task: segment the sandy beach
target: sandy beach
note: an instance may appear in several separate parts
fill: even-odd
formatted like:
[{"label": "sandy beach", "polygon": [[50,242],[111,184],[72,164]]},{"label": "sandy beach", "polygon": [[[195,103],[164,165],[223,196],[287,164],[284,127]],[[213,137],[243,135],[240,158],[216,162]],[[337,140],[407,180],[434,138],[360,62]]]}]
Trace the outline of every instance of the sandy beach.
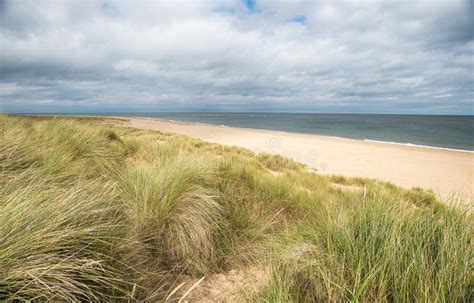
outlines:
[{"label": "sandy beach", "polygon": [[305,164],[323,174],[334,174],[346,176],[372,178],[387,181],[406,188],[417,187],[431,189],[443,199],[448,202],[455,197],[462,198],[465,203],[472,204],[474,189],[474,153],[410,146],[397,145],[340,138],[265,130],[239,128],[139,118],[130,118],[120,117],[129,121],[124,124],[129,127],[175,133],[198,138],[210,142],[246,148],[256,152],[267,152],[273,154],[279,154]]}]

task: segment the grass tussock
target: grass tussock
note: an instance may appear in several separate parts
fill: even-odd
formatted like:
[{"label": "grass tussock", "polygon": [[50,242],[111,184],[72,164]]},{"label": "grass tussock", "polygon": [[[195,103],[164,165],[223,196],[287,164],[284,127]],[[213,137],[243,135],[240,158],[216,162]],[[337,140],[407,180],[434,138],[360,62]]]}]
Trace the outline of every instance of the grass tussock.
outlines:
[{"label": "grass tussock", "polygon": [[276,302],[469,302],[473,297],[472,214],[460,208],[442,204],[431,192],[419,189],[406,190],[387,183],[364,179],[320,175],[286,158],[264,154],[256,155],[244,149],[223,146],[172,134],[124,128],[112,125],[103,119],[47,117],[19,117],[2,115],[0,121],[0,301],[156,301],[181,297],[176,285],[185,277],[200,277],[224,272],[246,265],[268,264],[269,276],[252,294],[242,293],[242,300]]},{"label": "grass tussock", "polygon": [[172,268],[182,269],[194,274],[199,274],[207,273],[214,268],[215,261],[217,236],[222,228],[222,206],[217,202],[218,196],[208,189],[209,179],[212,174],[209,167],[198,164],[182,154],[175,156],[157,157],[149,162],[127,164],[117,178],[123,201],[126,208],[133,238],[137,239],[143,250],[150,252],[150,258],[163,259],[164,264]]}]

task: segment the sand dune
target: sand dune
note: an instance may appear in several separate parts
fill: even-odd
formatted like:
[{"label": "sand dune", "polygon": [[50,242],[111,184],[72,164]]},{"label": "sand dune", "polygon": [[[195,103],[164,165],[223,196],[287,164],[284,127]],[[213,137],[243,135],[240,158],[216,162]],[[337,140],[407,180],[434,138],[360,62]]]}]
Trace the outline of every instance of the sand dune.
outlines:
[{"label": "sand dune", "polygon": [[141,118],[125,118],[129,127],[170,132],[196,137],[211,142],[242,147],[258,152],[265,152],[282,155],[303,163],[315,169],[324,174],[336,174],[372,178],[388,181],[407,188],[414,187],[419,187],[432,190],[446,200],[456,197],[460,197],[466,202],[471,204],[474,196],[474,153],[398,145],[313,135],[264,130],[238,128],[167,121],[163,120],[153,120]]}]

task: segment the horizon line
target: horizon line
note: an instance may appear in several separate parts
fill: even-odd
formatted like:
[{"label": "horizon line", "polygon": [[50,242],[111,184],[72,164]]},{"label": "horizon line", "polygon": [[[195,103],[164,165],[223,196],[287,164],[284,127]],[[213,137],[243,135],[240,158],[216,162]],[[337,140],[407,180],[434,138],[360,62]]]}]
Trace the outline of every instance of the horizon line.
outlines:
[{"label": "horizon line", "polygon": [[289,112],[271,111],[120,111],[116,112],[112,111],[96,112],[98,111],[88,112],[4,112],[0,111],[0,114],[13,115],[109,115],[132,114],[155,114],[153,113],[162,114],[328,114],[351,115],[395,115],[418,116],[451,116],[474,117],[474,114],[446,114],[424,113],[381,113],[353,112],[319,112],[315,111],[301,112],[295,112],[287,111]]}]

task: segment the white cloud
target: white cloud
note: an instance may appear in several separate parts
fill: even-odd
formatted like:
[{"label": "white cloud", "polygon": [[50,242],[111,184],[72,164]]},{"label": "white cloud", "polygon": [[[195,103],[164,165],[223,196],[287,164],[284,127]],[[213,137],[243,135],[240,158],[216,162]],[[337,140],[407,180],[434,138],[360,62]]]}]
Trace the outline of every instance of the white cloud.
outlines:
[{"label": "white cloud", "polygon": [[40,100],[36,101],[36,103],[40,104],[44,104],[53,103],[57,101],[55,100],[43,99],[45,100]]},{"label": "white cloud", "polygon": [[[394,111],[403,111],[405,102],[412,102],[419,112],[432,112],[439,108],[438,99],[451,103],[452,112],[461,113],[473,109],[466,106],[473,93],[473,64],[472,9],[463,1],[437,2],[417,1],[395,2],[313,1],[257,1],[257,9],[249,9],[240,1],[3,1],[1,12],[2,24],[0,31],[1,62],[0,69],[0,110],[42,110],[41,104],[47,110],[67,104],[69,109],[98,110],[121,108],[158,110],[177,106],[177,110],[189,108],[248,110],[305,110],[316,111],[322,106],[347,111],[377,110],[378,103]],[[11,89],[12,85],[22,86],[21,90]],[[57,100],[53,105],[41,100]]]}]

